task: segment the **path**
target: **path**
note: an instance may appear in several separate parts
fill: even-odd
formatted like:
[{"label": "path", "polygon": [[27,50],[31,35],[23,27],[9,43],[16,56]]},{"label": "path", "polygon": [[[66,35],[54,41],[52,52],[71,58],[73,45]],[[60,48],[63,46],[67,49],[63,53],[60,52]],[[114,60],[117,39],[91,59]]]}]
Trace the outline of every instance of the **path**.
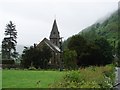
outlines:
[{"label": "path", "polygon": [[116,90],[120,90],[120,68],[118,66],[116,69],[116,84],[117,86],[116,85]]}]

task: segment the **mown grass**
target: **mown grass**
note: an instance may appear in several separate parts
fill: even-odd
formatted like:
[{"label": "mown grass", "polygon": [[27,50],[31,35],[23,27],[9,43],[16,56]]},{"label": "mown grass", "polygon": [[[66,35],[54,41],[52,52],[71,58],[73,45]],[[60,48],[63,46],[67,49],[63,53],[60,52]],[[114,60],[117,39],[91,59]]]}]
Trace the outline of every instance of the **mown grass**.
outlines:
[{"label": "mown grass", "polygon": [[3,74],[2,83],[3,83],[2,86],[4,88],[45,88],[49,87],[50,84],[53,83],[61,78],[64,74],[64,72],[56,71],[32,71],[28,70],[30,71],[26,70],[3,70],[2,76]]}]

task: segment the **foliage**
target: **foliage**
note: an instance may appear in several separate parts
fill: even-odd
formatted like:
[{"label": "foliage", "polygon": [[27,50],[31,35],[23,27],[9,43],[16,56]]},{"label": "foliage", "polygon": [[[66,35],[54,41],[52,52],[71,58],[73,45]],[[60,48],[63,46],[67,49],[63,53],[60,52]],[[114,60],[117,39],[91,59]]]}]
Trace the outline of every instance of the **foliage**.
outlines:
[{"label": "foliage", "polygon": [[74,71],[70,71],[66,74],[64,75],[63,79],[62,79],[58,82],[56,82],[52,85],[50,86],[53,88],[110,88],[112,87],[114,83],[115,75],[113,74],[114,72],[114,67],[109,65],[110,66],[101,67],[103,66],[99,67],[94,67],[82,68],[80,70]]},{"label": "foliage", "polygon": [[117,22],[119,21],[118,18],[118,11],[115,11],[110,17],[105,19],[102,23],[100,22],[94,24],[87,28],[83,30],[82,29],[83,35],[82,34],[80,31],[79,35],[80,34],[83,36],[88,40],[92,41],[99,37],[103,37],[107,39],[113,47],[114,45],[113,41],[119,42],[118,41],[118,36],[119,30],[118,30],[120,26],[120,24]]},{"label": "foliage", "polygon": [[119,60],[118,61],[119,67],[120,65],[120,40],[119,40],[117,48],[117,56]]},{"label": "foliage", "polygon": [[36,68],[32,66],[31,67],[30,65],[29,70],[36,70]]},{"label": "foliage", "polygon": [[68,49],[68,44],[71,39],[71,37],[68,38],[68,39],[63,42],[62,46],[64,50],[67,49]]},{"label": "foliage", "polygon": [[79,62],[78,63],[79,66],[84,66],[95,65],[99,65],[103,64],[99,62],[101,62],[101,58],[99,57],[101,57],[100,48],[93,43],[90,44],[89,43],[85,49],[86,51],[81,53]]},{"label": "foliage", "polygon": [[72,36],[68,44],[68,49],[73,50],[75,50],[77,54],[77,61],[78,59],[77,63],[80,59],[80,55],[83,53],[81,52],[84,52],[87,44],[86,40],[81,36],[79,35],[75,35],[73,36]]},{"label": "foliage", "polygon": [[118,57],[120,60],[120,39],[118,43],[117,50]]},{"label": "foliage", "polygon": [[65,68],[69,69],[73,69],[77,68],[77,60],[76,62],[77,55],[76,51],[68,50],[68,49],[64,51],[64,57],[63,55],[64,62],[63,60]]},{"label": "foliage", "polygon": [[5,36],[2,42],[2,57],[3,59],[7,59],[16,58],[17,56],[16,47],[15,47],[17,43],[16,39],[17,37],[17,32],[15,28],[16,27],[12,22],[11,20],[9,23],[9,24],[6,25],[5,34],[6,38]]},{"label": "foliage", "polygon": [[[119,21],[118,18],[119,20],[118,15],[118,11],[116,11],[112,14],[111,15],[111,16],[107,18],[102,21],[100,21],[96,23],[95,23],[92,25],[84,29],[79,33],[77,34],[80,35],[88,42],[88,44],[94,43],[95,40],[101,37],[106,38],[104,39],[108,39],[107,40],[112,47],[115,47],[111,49],[113,50],[111,51],[115,51],[116,47],[117,49],[117,47],[116,43],[117,45],[119,38],[118,38],[120,35],[119,35],[120,33],[119,32],[120,30],[118,30],[120,26],[119,22],[118,24]],[[64,45],[62,45],[66,48],[72,38],[71,36],[70,38],[67,39],[69,40],[66,40]],[[86,56],[90,56],[88,55],[92,56],[90,54],[89,52],[87,53],[82,53],[84,57]],[[84,51],[82,49],[78,49],[78,51],[82,51],[80,52]],[[78,42],[76,38],[76,40],[77,42],[75,43],[80,42],[78,39]],[[79,56],[78,52],[77,53]],[[115,53],[117,52],[113,52]]]},{"label": "foliage", "polygon": [[79,35],[75,35],[71,37],[71,39],[68,44],[68,48],[71,50],[75,50],[77,52],[78,56],[83,52],[86,46],[86,42],[87,44],[86,40],[81,36]]},{"label": "foliage", "polygon": [[2,64],[15,64],[15,61],[13,60],[4,60],[3,59]]},{"label": "foliage", "polygon": [[101,57],[98,57],[101,59],[101,63],[104,64],[109,64],[113,62],[112,48],[112,47],[109,43],[105,38],[100,38],[95,40],[95,44],[99,47],[100,47],[100,50],[99,51],[101,55]]},{"label": "foliage", "polygon": [[[98,22],[97,24],[93,24],[92,26],[85,29],[85,32],[83,29],[82,32],[79,34],[87,40],[87,41],[92,42],[97,38],[100,36],[98,35],[96,30],[100,25]],[[87,31],[86,32],[86,30],[87,30]]]},{"label": "foliage", "polygon": [[46,45],[43,45],[43,47],[39,48],[34,45],[34,47],[32,46],[29,48],[25,47],[25,48],[22,55],[22,59],[23,59],[21,64],[26,68],[30,68],[28,67],[33,66],[36,68],[47,68],[48,63],[51,56],[52,56],[51,51]]},{"label": "foliage", "polygon": [[[82,66],[97,65],[104,65],[109,64],[113,62],[112,49],[112,47],[106,39],[102,37],[100,37],[96,39],[91,42],[90,42],[83,37],[79,35],[76,35],[72,37],[71,38],[68,44],[68,48],[71,50],[75,50],[77,54],[77,64],[78,66]],[[69,62],[71,62],[70,59]],[[69,54],[71,53],[66,53]]]}]

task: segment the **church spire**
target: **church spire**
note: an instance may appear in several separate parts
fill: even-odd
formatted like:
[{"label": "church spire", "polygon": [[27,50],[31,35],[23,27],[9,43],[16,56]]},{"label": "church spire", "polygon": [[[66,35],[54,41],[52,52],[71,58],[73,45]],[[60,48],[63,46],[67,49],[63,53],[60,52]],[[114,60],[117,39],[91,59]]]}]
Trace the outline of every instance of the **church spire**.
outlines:
[{"label": "church spire", "polygon": [[53,25],[52,30],[50,34],[50,38],[49,36],[51,42],[57,46],[59,46],[59,41],[60,37],[57,25],[56,20],[55,18]]}]

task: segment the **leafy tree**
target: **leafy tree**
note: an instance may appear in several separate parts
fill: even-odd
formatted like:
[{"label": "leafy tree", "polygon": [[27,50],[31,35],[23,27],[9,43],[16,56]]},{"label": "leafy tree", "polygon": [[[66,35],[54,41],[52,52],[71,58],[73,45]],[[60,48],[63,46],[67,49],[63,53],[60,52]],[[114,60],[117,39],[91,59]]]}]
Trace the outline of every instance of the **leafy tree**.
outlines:
[{"label": "leafy tree", "polygon": [[[16,48],[17,40],[16,42],[17,36],[17,32],[15,28],[16,27],[12,22],[11,20],[9,23],[9,24],[6,25],[5,34],[6,37],[3,39],[2,44],[2,57],[6,59],[9,59],[14,58],[14,57],[17,52],[16,53]],[[12,56],[13,56],[13,57],[12,58]]]},{"label": "leafy tree", "polygon": [[48,64],[49,61],[52,55],[50,48],[48,46],[47,47],[45,43],[42,47],[38,48],[36,48],[36,57],[34,58],[37,58],[33,61],[33,65],[37,68],[45,68],[43,69],[47,68]]},{"label": "leafy tree", "polygon": [[109,43],[105,38],[98,38],[100,39],[96,39],[95,42],[95,44],[100,48],[99,52],[100,50],[101,56],[100,57],[102,61],[102,64],[108,64],[112,63],[113,59],[112,51],[112,47]]},{"label": "leafy tree", "polygon": [[86,40],[81,36],[79,35],[74,35],[76,36],[72,36],[68,44],[68,48],[71,50],[75,50],[77,54],[77,55],[79,59],[80,54],[85,51],[85,48],[87,44]]},{"label": "leafy tree", "polygon": [[95,42],[90,42],[86,40],[82,37],[78,35],[74,36],[73,36],[69,42],[68,47],[70,50],[75,50],[77,54],[77,63],[79,66],[83,66],[96,65],[104,65],[112,63],[113,59],[112,51],[112,47],[107,40],[103,38],[99,38],[94,41]]},{"label": "leafy tree", "polygon": [[28,67],[33,66],[37,68],[45,68],[43,69],[47,68],[48,63],[51,56],[52,56],[51,51],[46,45],[44,45],[40,48],[39,48],[34,45],[34,46],[29,47],[31,48],[25,47],[25,48],[22,55],[22,60],[21,64],[26,68],[30,68]]},{"label": "leafy tree", "polygon": [[32,50],[32,47],[28,48],[29,47],[24,47],[24,50],[23,51],[21,63],[24,68],[29,68],[31,66],[31,62],[32,62],[31,58],[32,52],[31,54]]},{"label": "leafy tree", "polygon": [[86,48],[85,52],[82,52],[80,56],[80,59],[78,63],[79,66],[83,66],[96,65],[100,65],[101,63],[100,59],[101,55],[100,51],[99,53],[100,48],[93,43],[89,43]]},{"label": "leafy tree", "polygon": [[68,50],[68,49],[64,51],[64,62],[63,60],[65,68],[72,69],[78,68],[77,67],[77,62],[76,57],[77,59],[77,55],[76,51],[70,50]]}]

